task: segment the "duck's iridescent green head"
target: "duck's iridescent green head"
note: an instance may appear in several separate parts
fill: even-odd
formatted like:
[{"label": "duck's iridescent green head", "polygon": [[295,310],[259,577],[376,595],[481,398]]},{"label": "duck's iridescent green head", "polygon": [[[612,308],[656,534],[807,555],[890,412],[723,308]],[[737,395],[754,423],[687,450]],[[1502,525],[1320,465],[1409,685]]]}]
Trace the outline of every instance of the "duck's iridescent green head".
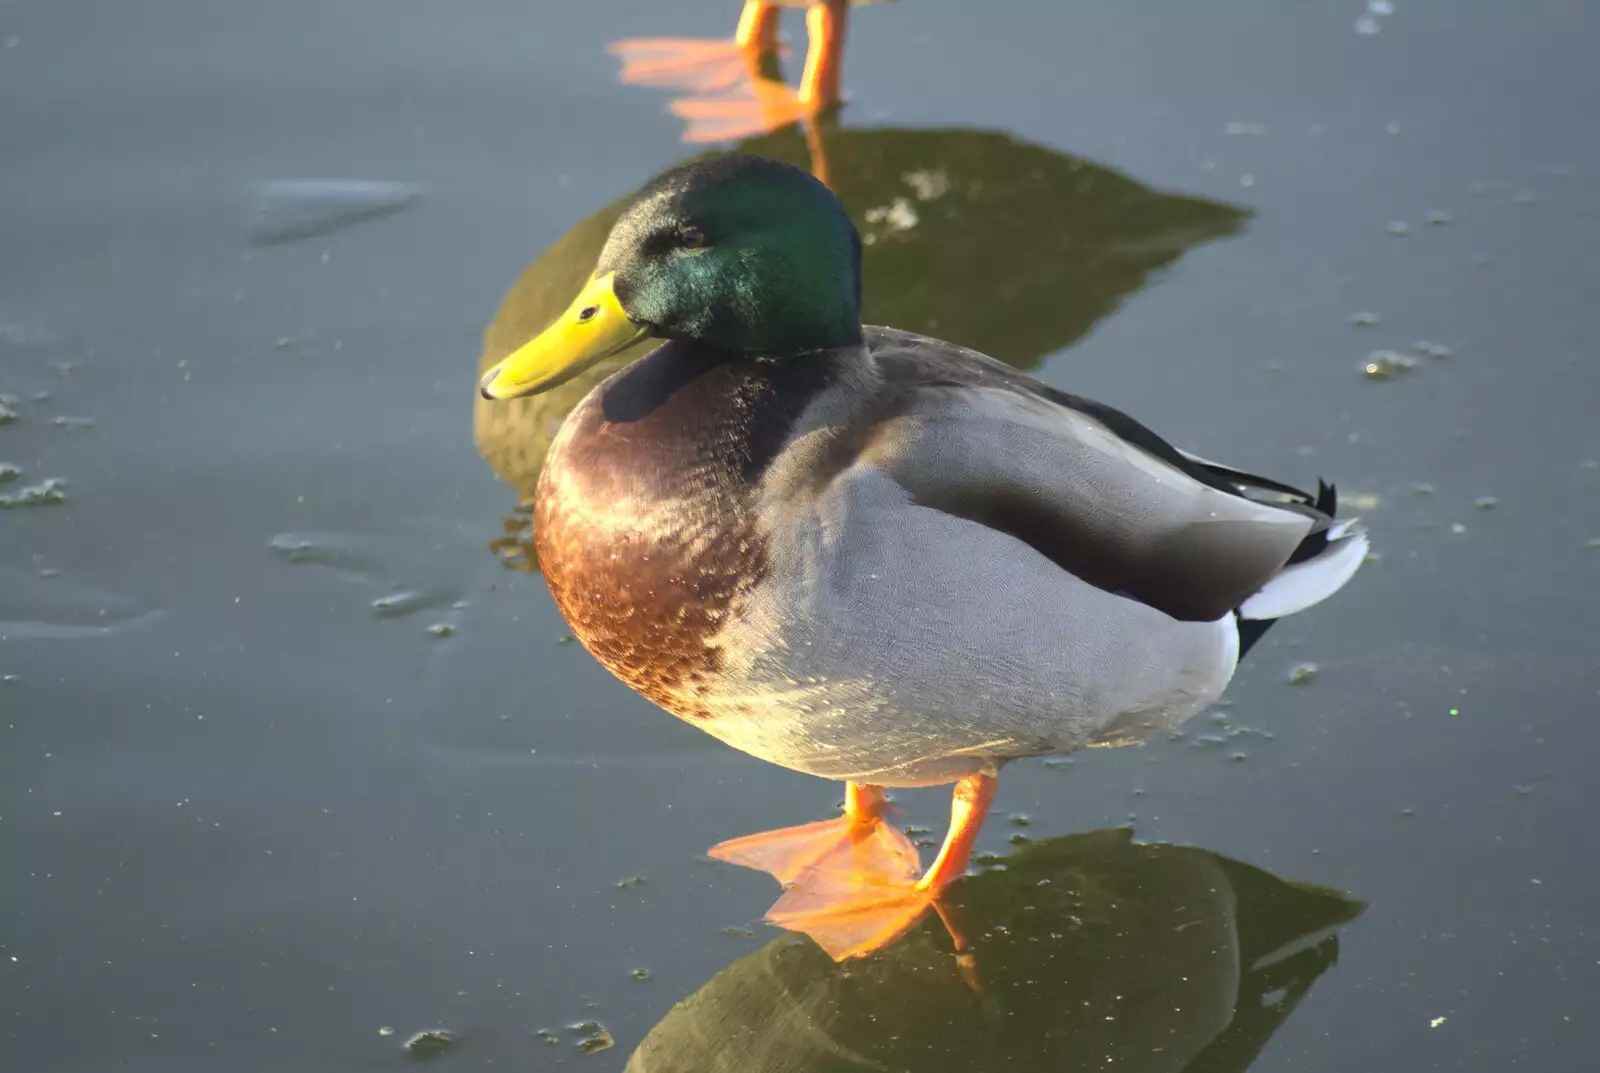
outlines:
[{"label": "duck's iridescent green head", "polygon": [[684,164],[661,175],[642,190],[613,227],[589,284],[551,326],[488,371],[480,387],[489,399],[512,398],[548,390],[646,336],[686,340],[717,349],[754,356],[787,357],[860,342],[860,238],[841,205],[823,184],[800,168],[767,158],[735,154]]}]

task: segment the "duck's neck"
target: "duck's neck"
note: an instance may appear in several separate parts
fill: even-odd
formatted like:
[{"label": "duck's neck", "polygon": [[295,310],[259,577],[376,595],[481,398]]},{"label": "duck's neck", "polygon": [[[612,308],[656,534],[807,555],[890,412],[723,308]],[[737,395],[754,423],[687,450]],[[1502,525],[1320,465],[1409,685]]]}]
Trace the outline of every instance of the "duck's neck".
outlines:
[{"label": "duck's neck", "polygon": [[849,371],[848,351],[822,351],[778,359],[751,357],[680,342],[669,342],[614,377],[569,422],[577,423],[565,447],[573,456],[568,466],[597,476],[602,470],[631,485],[666,497],[747,490],[760,482],[763,473],[791,439],[798,421],[819,398],[830,396]]}]

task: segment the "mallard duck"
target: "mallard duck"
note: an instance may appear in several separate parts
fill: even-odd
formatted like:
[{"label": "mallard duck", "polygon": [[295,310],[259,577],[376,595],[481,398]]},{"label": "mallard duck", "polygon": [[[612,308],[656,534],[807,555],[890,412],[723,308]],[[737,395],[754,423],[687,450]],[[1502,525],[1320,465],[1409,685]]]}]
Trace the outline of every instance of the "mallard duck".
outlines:
[{"label": "mallard duck", "polygon": [[[861,323],[860,237],[836,197],[807,171],[766,157],[733,154],[674,167],[646,186],[614,224],[589,281],[557,321],[483,375],[479,391],[493,401],[548,391],[646,337],[663,343],[594,388],[563,422],[541,471],[534,507],[535,544],[548,587],[574,634],[613,674],[666,710],[752,756],[847,785],[842,817],[719,843],[712,856],[768,871],[788,887],[767,919],[808,934],[838,960],[873,952],[906,931],[964,871],[1003,766],[1017,759],[1141,741],[1178,725],[1220,696],[1243,653],[1275,619],[1318,603],[1345,585],[1365,558],[1369,540],[1355,521],[1337,519],[1333,487],[1312,494],[1181,452],[1122,412],[1056,389],[980,353],[919,334]],[[925,872],[915,847],[887,818],[886,788],[955,783],[950,831]]]},{"label": "mallard duck", "polygon": [[[643,38],[620,40],[607,47],[624,62],[619,76],[624,83],[689,89],[695,95],[672,102],[671,111],[691,121],[684,140],[694,142],[741,138],[829,112],[841,103],[841,73],[849,9],[880,0],[746,0],[733,39]],[[805,7],[809,48],[797,89],[791,90],[776,76],[779,20],[784,7]]]}]

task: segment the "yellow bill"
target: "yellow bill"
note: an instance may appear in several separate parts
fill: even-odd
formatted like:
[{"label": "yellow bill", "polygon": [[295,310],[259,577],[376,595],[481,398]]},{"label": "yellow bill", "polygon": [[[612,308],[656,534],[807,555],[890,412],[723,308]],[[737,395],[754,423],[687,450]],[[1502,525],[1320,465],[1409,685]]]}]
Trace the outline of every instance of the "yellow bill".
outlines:
[{"label": "yellow bill", "polygon": [[491,368],[480,381],[480,393],[489,400],[510,399],[546,391],[568,381],[596,363],[628,348],[646,335],[646,329],[634,324],[625,314],[614,292],[613,273],[591,279],[570,306],[544,331]]}]

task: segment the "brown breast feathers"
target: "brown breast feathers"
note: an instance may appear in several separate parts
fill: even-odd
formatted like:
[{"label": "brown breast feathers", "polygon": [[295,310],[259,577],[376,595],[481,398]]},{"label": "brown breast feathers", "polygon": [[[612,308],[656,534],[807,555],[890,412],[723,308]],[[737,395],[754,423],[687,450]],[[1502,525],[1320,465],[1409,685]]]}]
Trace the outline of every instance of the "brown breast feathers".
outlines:
[{"label": "brown breast feathers", "polygon": [[534,519],[538,556],[550,590],[574,634],[605,667],[646,698],[686,720],[708,716],[702,699],[724,660],[713,638],[740,600],[766,576],[766,552],[751,509],[752,489],[785,443],[795,418],[835,374],[832,359],[815,355],[779,363],[710,352],[670,342],[608,381],[569,417],[541,475]]}]

